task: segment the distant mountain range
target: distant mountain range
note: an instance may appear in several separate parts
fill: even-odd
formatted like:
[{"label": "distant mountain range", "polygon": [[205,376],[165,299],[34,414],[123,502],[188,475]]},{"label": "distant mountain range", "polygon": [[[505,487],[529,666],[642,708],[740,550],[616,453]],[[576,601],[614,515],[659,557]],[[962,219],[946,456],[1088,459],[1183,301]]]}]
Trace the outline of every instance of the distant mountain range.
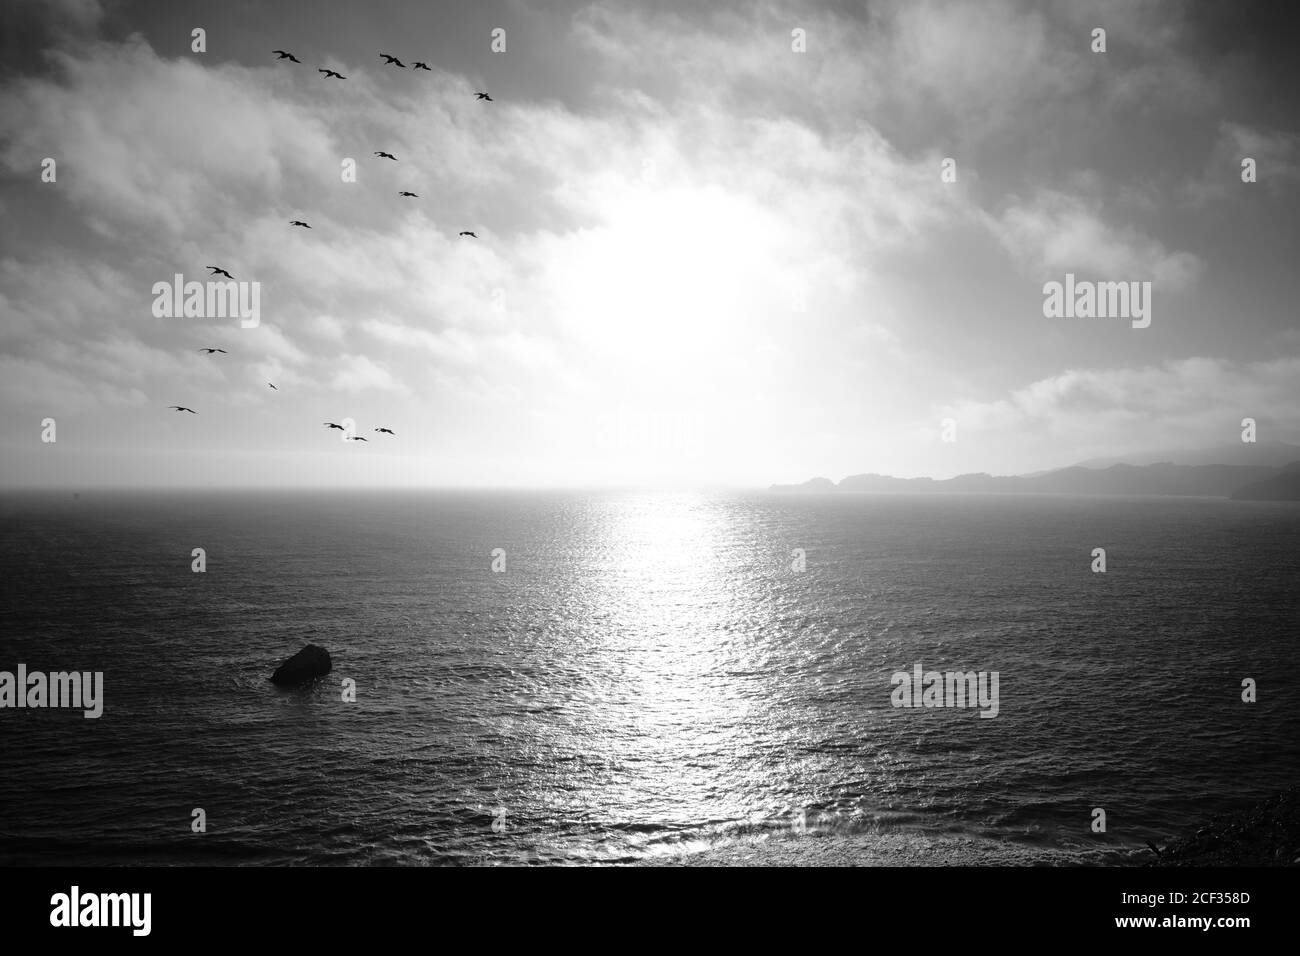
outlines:
[{"label": "distant mountain range", "polygon": [[1152,452],[1137,452],[1120,456],[1091,459],[1074,463],[1081,467],[1098,469],[1120,464],[1140,466],[1164,463],[1183,465],[1209,465],[1214,464],[1282,467],[1300,459],[1300,445],[1276,441],[1262,441],[1248,443],[1238,442],[1196,449],[1175,449]]},{"label": "distant mountain range", "polygon": [[1231,497],[1238,500],[1273,500],[1300,501],[1300,461],[1295,461],[1283,467],[1275,476],[1246,486],[1233,493]]},{"label": "distant mountain range", "polygon": [[[822,476],[798,485],[771,485],[773,492],[818,493],[1031,493],[1099,495],[1156,495],[1225,497],[1240,500],[1300,500],[1300,446],[1272,443],[1256,463],[1245,464],[1232,448],[1230,457],[1222,448],[1217,452],[1235,459],[1234,463],[1177,463],[1166,460],[1148,464],[1113,463],[1091,467],[1080,465],[1030,475],[996,476],[985,473],[966,474],[949,479],[913,478],[907,479],[877,474],[863,474],[846,477],[837,484]],[[1198,461],[1214,449],[1169,454],[1170,458]],[[1280,455],[1291,454],[1286,464],[1275,463]]]}]

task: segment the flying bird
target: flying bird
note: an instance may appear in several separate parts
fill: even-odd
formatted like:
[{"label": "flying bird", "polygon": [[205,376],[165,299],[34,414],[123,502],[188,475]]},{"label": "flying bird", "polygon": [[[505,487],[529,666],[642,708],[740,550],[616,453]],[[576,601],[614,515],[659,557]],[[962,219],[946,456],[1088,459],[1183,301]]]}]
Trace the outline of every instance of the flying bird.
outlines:
[{"label": "flying bird", "polygon": [[311,228],[307,223],[299,220],[294,220],[289,222],[291,226],[297,226],[307,228]]},{"label": "flying bird", "polygon": [[282,50],[275,50],[271,52],[278,54],[278,59],[287,59],[295,63],[302,63],[294,55]]},{"label": "flying bird", "polygon": [[346,440],[359,441],[369,441],[365,437],[355,436],[349,436]]},{"label": "flying bird", "polygon": [[343,426],[335,423],[330,423],[328,422],[323,424],[332,429],[345,430]]},{"label": "flying bird", "polygon": [[387,64],[391,64],[403,68],[406,66],[397,58],[391,55],[381,53],[380,55],[384,58]]},{"label": "flying bird", "polygon": [[233,276],[225,270],[215,266],[210,265],[205,267],[210,269],[212,275],[220,274],[233,281]]},{"label": "flying bird", "polygon": [[419,198],[418,195],[413,192],[407,191],[400,191],[398,196],[417,198]]},{"label": "flying bird", "polygon": [[326,78],[348,79],[343,75],[333,70],[327,69],[322,69],[318,68],[318,72],[324,74]]},{"label": "flying bird", "polygon": [[274,390],[278,390],[278,388],[273,384],[268,382],[267,384],[270,389]]},{"label": "flying bird", "polygon": [[425,63],[421,61],[415,61],[413,64],[413,69],[422,69],[427,71],[431,71],[430,67]]},{"label": "flying bird", "polygon": [[469,237],[478,238],[475,232],[471,231],[460,231],[459,236],[463,237],[467,236]]},{"label": "flying bird", "polygon": [[396,157],[390,153],[382,151],[375,151],[374,154],[378,157],[387,158],[394,161],[398,161]]},{"label": "flying bird", "polygon": [[489,102],[493,101],[491,96],[484,92],[476,92],[476,98],[479,100],[489,101]]},{"label": "flying bird", "polygon": [[213,348],[199,348],[198,351],[204,352],[208,354],[219,353],[224,354],[228,354],[225,349]]},{"label": "flying bird", "polygon": [[395,433],[390,429],[382,427],[373,429],[376,432],[389,434],[395,437]]},{"label": "flying bird", "polygon": [[194,414],[198,414],[192,409],[187,407],[177,406],[169,406],[170,409],[173,409],[179,412],[189,412]]}]

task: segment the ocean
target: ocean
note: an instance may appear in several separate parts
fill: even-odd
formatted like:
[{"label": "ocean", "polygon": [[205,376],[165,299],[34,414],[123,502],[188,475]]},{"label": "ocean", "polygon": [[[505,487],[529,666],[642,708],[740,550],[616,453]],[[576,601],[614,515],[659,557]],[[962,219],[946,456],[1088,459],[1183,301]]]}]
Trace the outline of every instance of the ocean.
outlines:
[{"label": "ocean", "polygon": [[[103,671],[103,716],[90,720],[74,709],[0,709],[0,864],[369,865],[595,863],[1124,864],[1152,858],[1145,846],[1300,780],[1300,671],[1295,646],[1300,615],[1300,510],[1294,504],[1179,498],[500,492],[86,492],[0,495],[0,671]],[[977,707],[894,707],[892,674],[924,670],[998,673],[998,714],[987,719]],[[267,680],[275,666],[310,641],[331,652],[334,672],[306,688],[281,690]],[[1243,702],[1243,678],[1257,682],[1257,701]],[[1092,571],[1094,548],[1106,549],[1106,572]],[[205,550],[206,571],[192,571],[194,548]]]}]

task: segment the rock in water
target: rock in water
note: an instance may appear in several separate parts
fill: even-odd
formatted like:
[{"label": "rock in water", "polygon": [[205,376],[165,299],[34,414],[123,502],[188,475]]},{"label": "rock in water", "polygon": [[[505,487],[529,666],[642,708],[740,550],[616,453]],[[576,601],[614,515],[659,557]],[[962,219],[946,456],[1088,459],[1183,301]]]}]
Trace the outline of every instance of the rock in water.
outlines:
[{"label": "rock in water", "polygon": [[278,667],[271,677],[273,682],[281,686],[297,685],[328,674],[332,668],[332,662],[329,654],[324,648],[310,643]]}]

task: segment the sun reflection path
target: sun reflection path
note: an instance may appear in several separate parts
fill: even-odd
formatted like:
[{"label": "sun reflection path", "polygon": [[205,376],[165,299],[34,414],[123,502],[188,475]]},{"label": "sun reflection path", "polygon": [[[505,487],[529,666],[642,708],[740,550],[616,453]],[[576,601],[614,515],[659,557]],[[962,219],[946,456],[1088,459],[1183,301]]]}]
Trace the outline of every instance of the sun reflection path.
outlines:
[{"label": "sun reflection path", "polygon": [[762,672],[763,641],[754,628],[754,607],[762,607],[761,578],[739,566],[746,562],[722,503],[702,495],[631,495],[611,502],[588,572],[590,601],[609,627],[600,636],[601,654],[619,665],[604,671],[613,676],[605,691],[612,705],[603,714],[611,759],[626,769],[605,796],[610,806],[659,815],[658,823],[737,820],[749,815],[739,788],[727,784],[745,774],[744,763],[753,758],[762,733],[763,697],[753,676]]}]

